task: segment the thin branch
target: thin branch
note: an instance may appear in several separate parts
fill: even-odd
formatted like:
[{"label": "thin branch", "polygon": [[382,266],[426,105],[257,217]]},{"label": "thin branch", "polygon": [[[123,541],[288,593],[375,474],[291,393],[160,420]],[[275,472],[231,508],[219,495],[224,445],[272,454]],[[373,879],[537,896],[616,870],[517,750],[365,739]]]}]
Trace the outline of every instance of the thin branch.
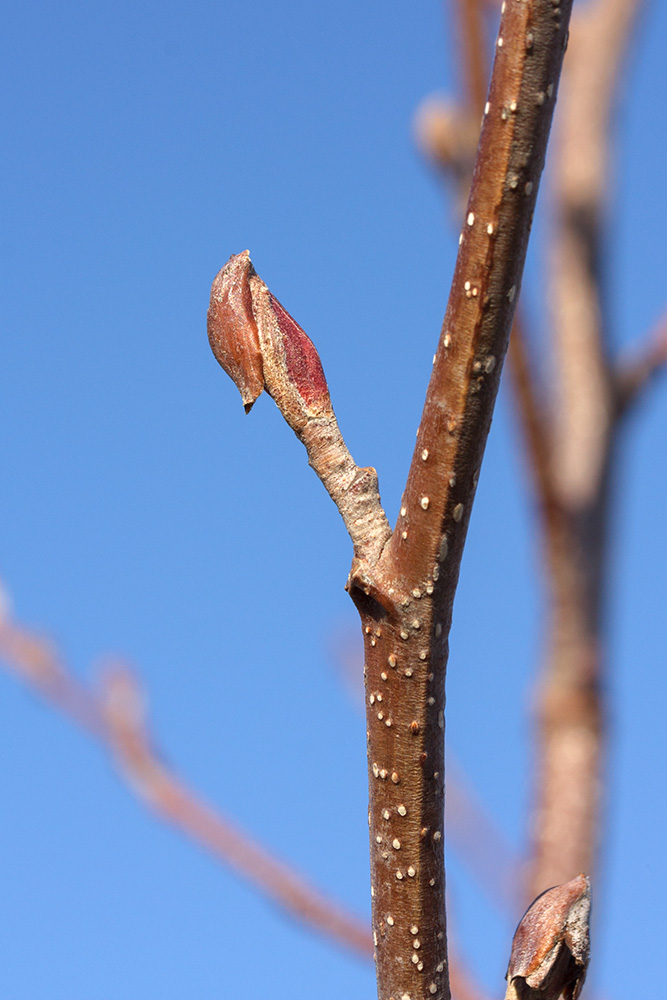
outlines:
[{"label": "thin branch", "polygon": [[352,540],[357,560],[375,561],[390,534],[390,528],[380,501],[377,474],[373,468],[361,468],[356,465],[341,435],[333,409],[326,380],[318,353],[309,337],[273,295],[255,271],[248,250],[232,256],[214,279],[208,315],[208,336],[214,356],[236,384],[247,413],[264,388],[273,399],[288,424],[306,447],[310,464],[324,485],[338,509]]},{"label": "thin branch", "polygon": [[[13,623],[0,613],[0,659],[9,670],[100,741],[113,755],[131,790],[158,816],[171,824],[296,918],[340,946],[366,959],[373,956],[371,933],[366,923],[338,906],[201,799],[168,769],[147,728],[145,701],[135,674],[122,664],[107,668],[100,693],[90,691],[65,668],[52,643]],[[456,1000],[485,1000],[458,957],[452,960],[452,981],[455,985]]]},{"label": "thin branch", "polygon": [[450,296],[404,498],[402,515],[381,560],[397,566],[409,582],[429,580],[444,536],[448,542],[447,567],[434,590],[452,597],[451,576],[457,573],[464,536],[518,292],[562,60],[568,10],[561,6],[555,18],[553,4],[516,2],[506,4],[469,202]]},{"label": "thin branch", "polygon": [[611,118],[619,73],[630,40],[632,23],[640,8],[640,0],[596,0],[578,11],[572,22],[569,59],[563,79],[562,106],[554,149],[554,189],[555,219],[551,274],[551,299],[557,355],[555,373],[557,385],[554,468],[562,499],[569,505],[591,504],[603,478],[614,406],[607,342],[608,336],[600,291],[600,246],[610,173]]},{"label": "thin branch", "polygon": [[556,537],[562,514],[559,504],[552,472],[552,429],[540,395],[535,391],[536,369],[529,355],[529,348],[522,317],[517,313],[511,335],[508,355],[515,399],[529,465],[544,527],[547,538]]},{"label": "thin branch", "polygon": [[629,41],[632,22],[640,6],[639,0],[597,0],[578,10],[572,24],[569,58],[563,78],[560,114],[553,167],[554,193],[554,232],[549,273],[555,348],[555,386],[551,465],[558,516],[546,524],[545,548],[549,567],[550,615],[547,663],[539,698],[539,754],[533,824],[533,859],[529,889],[530,895],[594,866],[600,832],[602,764],[606,739],[601,630],[602,585],[607,547],[607,513],[611,463],[616,433],[616,395],[609,355],[607,326],[601,292],[601,246],[609,169],[612,109],[619,69]]},{"label": "thin branch", "polygon": [[667,365],[667,314],[664,314],[644,342],[642,349],[636,352],[634,356],[622,359],[616,364],[615,377],[618,417],[624,416],[644,393],[652,381],[663,372]]},{"label": "thin branch", "polygon": [[146,729],[145,711],[136,678],[126,668],[107,671],[101,696],[91,692],[66,670],[50,643],[8,621],[0,622],[0,657],[11,670],[90,732],[114,755],[129,786],[152,810],[179,829],[305,925],[365,958],[372,957],[372,944],[368,924],[344,910],[286,865],[278,860],[200,798],[166,767]]}]

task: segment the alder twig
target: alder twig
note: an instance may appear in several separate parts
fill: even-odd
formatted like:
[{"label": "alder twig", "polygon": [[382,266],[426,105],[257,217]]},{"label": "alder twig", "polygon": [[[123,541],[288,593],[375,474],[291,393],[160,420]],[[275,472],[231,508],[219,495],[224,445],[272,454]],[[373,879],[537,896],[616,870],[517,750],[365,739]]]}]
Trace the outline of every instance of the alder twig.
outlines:
[{"label": "alder twig", "polygon": [[[422,1000],[450,997],[447,962],[443,836],[444,750],[444,688],[447,640],[464,541],[519,288],[565,48],[571,2],[555,5],[549,0],[506,0],[463,232],[449,300],[398,523],[387,542],[357,542],[348,585],[361,616],[365,643],[370,802],[371,886],[378,992],[381,999]],[[305,334],[290,320],[264,312],[262,302],[273,302],[268,290],[261,300],[243,277],[243,308],[228,310],[233,283],[230,270],[215,281],[211,307],[213,351],[242,391],[258,363],[263,366],[262,381],[299,437],[306,422],[321,415],[322,371],[300,361],[290,370],[291,343],[297,339],[301,358]],[[266,358],[280,367],[281,380],[274,390]],[[291,406],[282,405],[285,377],[286,396],[298,394],[295,421]],[[242,350],[236,350],[236,324],[245,327]],[[246,267],[236,257],[227,268]],[[311,396],[317,405],[308,413]]]},{"label": "alder twig", "polygon": [[[454,852],[484,893],[500,910],[513,916],[523,902],[524,860],[514,849],[501,829],[472,788],[469,778],[450,749],[448,753],[446,808],[446,825],[448,849]],[[363,708],[364,693],[362,672],[356,644],[351,645],[350,636],[344,635],[337,641],[333,652],[341,678],[354,702]],[[452,986],[454,994],[458,995],[457,990]]]},{"label": "alder twig", "polygon": [[11,670],[96,737],[112,754],[131,789],[150,808],[212,854],[299,921],[345,948],[365,958],[372,957],[372,942],[369,928],[365,921],[343,909],[207,804],[165,765],[146,727],[144,702],[135,675],[125,667],[116,667],[105,672],[101,694],[90,691],[65,669],[52,644],[8,621],[0,622],[0,658]]},{"label": "alder twig", "polygon": [[388,615],[364,597],[363,587],[352,591],[362,617],[365,638],[369,763],[373,920],[380,997],[448,997],[442,821],[444,690],[447,638],[464,539],[519,288],[534,205],[543,163],[567,31],[568,3],[554,11],[552,3],[507,2],[502,16],[490,89],[454,278],[398,523],[373,573],[380,571],[399,600]]},{"label": "alder twig", "polygon": [[[469,111],[465,119],[463,111],[455,112],[446,101],[431,99],[424,102],[418,113],[416,127],[418,140],[424,151],[443,172],[452,174],[462,196],[467,195],[472,167],[468,132],[461,123],[481,113],[485,97],[488,74],[484,21],[489,5],[479,0],[458,0],[458,20],[463,49],[461,73],[465,92],[465,104]],[[536,367],[531,358],[520,301],[517,308],[509,344],[508,357],[518,410],[535,487],[543,516],[552,519],[557,516],[557,506],[550,469],[551,457],[549,420],[545,408],[541,403],[544,394],[536,386]]]},{"label": "alder twig", "polygon": [[249,251],[231,257],[214,279],[208,315],[209,341],[215,357],[237,385],[247,413],[264,388],[274,400],[288,424],[306,447],[310,464],[324,485],[338,509],[352,540],[357,559],[375,561],[390,534],[389,524],[380,502],[377,474],[373,468],[359,468],[354,461],[339,430],[319,356],[311,340],[270,291],[254,270]]},{"label": "alder twig", "polygon": [[[443,836],[444,750],[444,688],[447,639],[464,540],[521,278],[536,195],[543,165],[567,33],[570,3],[555,8],[551,2],[508,0],[503,15],[466,218],[450,296],[399,519],[391,538],[382,548],[356,545],[349,586],[362,618],[365,646],[370,799],[371,871],[373,926],[379,997],[413,1000],[450,996],[447,962]],[[239,310],[227,311],[229,281],[214,284],[212,310],[219,298],[222,323],[214,322],[213,351],[241,388],[251,367],[244,355],[242,376],[236,378],[229,357]],[[262,341],[260,309],[249,288],[243,304],[244,343],[256,344],[256,328]],[[286,375],[303,400],[311,391],[309,377]],[[267,385],[266,366],[263,381],[282,409],[280,394]],[[283,369],[289,344],[280,345]]]}]

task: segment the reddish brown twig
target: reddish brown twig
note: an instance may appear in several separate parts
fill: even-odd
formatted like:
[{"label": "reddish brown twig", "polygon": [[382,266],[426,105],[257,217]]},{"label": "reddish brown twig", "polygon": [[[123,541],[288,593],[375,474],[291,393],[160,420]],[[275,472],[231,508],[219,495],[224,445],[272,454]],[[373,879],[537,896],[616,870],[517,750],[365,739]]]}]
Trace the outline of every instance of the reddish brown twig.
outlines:
[{"label": "reddish brown twig", "polygon": [[[345,911],[203,801],[165,766],[159,751],[155,749],[146,724],[145,702],[135,674],[122,664],[106,668],[101,693],[91,692],[66,669],[52,643],[4,618],[0,622],[0,660],[8,669],[94,736],[111,751],[131,789],[155,813],[178,828],[194,842],[202,846],[297,919],[321,933],[335,943],[367,959],[373,956],[370,928],[356,916]],[[457,958],[451,968],[456,1000],[485,1000]]]},{"label": "reddish brown twig", "polygon": [[372,943],[369,928],[364,921],[344,910],[286,865],[278,860],[200,798],[167,768],[154,748],[146,727],[143,702],[135,676],[124,667],[107,671],[101,696],[94,694],[67,672],[50,643],[5,620],[0,625],[0,657],[10,669],[96,736],[113,754],[133,791],[152,809],[202,846],[311,929],[316,930],[349,950],[367,958],[372,956]]},{"label": "reddish brown twig", "polygon": [[[520,281],[534,201],[541,172],[562,57],[568,9],[564,4],[554,18],[553,4],[507,2],[502,20],[496,58],[475,171],[449,302],[398,523],[376,566],[366,566],[364,576],[352,576],[354,597],[362,617],[365,638],[374,934],[380,996],[448,997],[442,822],[444,687],[447,636],[464,539]],[[370,598],[366,597],[369,579],[375,586]],[[371,597],[382,594],[382,606]]]},{"label": "reddish brown twig", "polygon": [[[626,411],[636,393],[665,362],[667,336],[660,329],[643,357],[619,367],[615,376],[609,362],[600,285],[600,231],[606,202],[611,117],[616,79],[640,0],[596,0],[575,12],[560,104],[560,142],[553,172],[555,195],[555,246],[550,271],[555,340],[556,397],[546,406],[519,319],[510,342],[510,362],[523,432],[541,517],[549,600],[548,654],[539,703],[540,762],[536,776],[536,803],[533,825],[534,845],[529,894],[570,877],[573,871],[592,869],[599,833],[601,772],[604,738],[601,672],[600,605],[606,538],[607,495],[617,416]],[[459,7],[469,101],[479,100],[483,69],[483,46],[479,31],[471,30],[479,16],[477,0],[461,0]]]},{"label": "reddish brown twig", "polygon": [[[518,293],[562,63],[571,4],[566,0],[555,9],[551,0],[507,0],[502,15],[489,94],[455,272],[398,523],[386,544],[354,539],[355,555],[348,585],[361,616],[365,642],[373,926],[379,996],[415,1000],[450,997],[447,957],[443,839],[444,746],[444,689],[447,637],[463,546]],[[240,286],[231,279],[246,264],[234,257],[215,281],[210,313],[213,351],[242,391],[263,366],[261,380],[308,449],[310,463],[317,469],[328,465],[317,451],[325,445],[302,432],[312,423],[331,419],[324,413],[321,367],[313,383],[313,365],[289,360],[303,355],[303,333],[290,318],[273,317],[272,295],[255,292],[251,273],[244,269]],[[373,495],[371,524],[382,525],[381,507]],[[275,389],[267,371],[267,359],[282,372]],[[367,498],[372,495],[364,476],[351,484]],[[347,522],[343,500],[327,487]],[[282,404],[283,395],[296,406]]]},{"label": "reddish brown twig", "polygon": [[[483,892],[499,907],[513,916],[523,903],[523,860],[515,851],[502,831],[472,789],[469,780],[450,748],[447,752],[446,826],[448,850],[456,854]],[[336,635],[332,650],[341,678],[355,704],[363,705],[363,682],[362,667],[356,642],[352,643],[350,634],[342,631]]]}]

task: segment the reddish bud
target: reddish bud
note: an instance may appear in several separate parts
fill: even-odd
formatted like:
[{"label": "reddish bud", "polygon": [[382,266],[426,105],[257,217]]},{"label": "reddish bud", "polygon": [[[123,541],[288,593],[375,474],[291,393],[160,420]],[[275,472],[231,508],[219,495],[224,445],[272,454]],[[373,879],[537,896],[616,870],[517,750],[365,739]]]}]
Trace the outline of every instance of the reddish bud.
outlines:
[{"label": "reddish bud", "polygon": [[257,326],[253,315],[250,276],[255,274],[248,251],[232,256],[214,279],[207,320],[209,342],[215,357],[239,389],[247,413],[264,389],[263,371]]},{"label": "reddish bud", "polygon": [[569,882],[546,891],[535,900],[522,919],[515,934],[506,978],[508,982],[506,1000],[557,1000],[562,997],[566,1000],[577,1000],[583,987],[589,960],[589,925],[591,901],[589,879],[581,874]]},{"label": "reddish bud", "polygon": [[253,268],[248,251],[233,257],[214,279],[208,316],[209,341],[216,358],[238,387],[247,412],[264,388],[270,394],[292,428],[299,433],[309,420],[332,412],[327,384],[316,348],[303,330],[270,292]]},{"label": "reddish bud", "polygon": [[286,374],[297,389],[307,405],[313,405],[328,397],[328,386],[317,350],[310,339],[274,296],[270,296],[271,307],[281,333],[285,355]]}]

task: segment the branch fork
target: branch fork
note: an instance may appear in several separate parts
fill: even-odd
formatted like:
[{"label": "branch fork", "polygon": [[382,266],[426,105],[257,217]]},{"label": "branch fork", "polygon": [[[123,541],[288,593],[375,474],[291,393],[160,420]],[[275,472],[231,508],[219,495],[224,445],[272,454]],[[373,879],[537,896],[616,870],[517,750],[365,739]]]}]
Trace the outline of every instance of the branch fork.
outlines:
[{"label": "branch fork", "polygon": [[364,638],[368,758],[373,935],[380,1000],[450,1000],[447,951],[443,838],[445,673],[451,612],[466,532],[517,299],[566,42],[571,0],[504,0],[496,55],[453,282],[398,522],[392,533],[380,503],[375,471],[357,468],[338,430],[321,365],[311,341],[257,277],[247,252],[233,257],[214,280],[209,317],[209,338],[216,358],[236,382],[247,410],[265,388],[308,450],[309,461],[337,505],[353,542],[355,558],[348,587],[360,613]]}]

